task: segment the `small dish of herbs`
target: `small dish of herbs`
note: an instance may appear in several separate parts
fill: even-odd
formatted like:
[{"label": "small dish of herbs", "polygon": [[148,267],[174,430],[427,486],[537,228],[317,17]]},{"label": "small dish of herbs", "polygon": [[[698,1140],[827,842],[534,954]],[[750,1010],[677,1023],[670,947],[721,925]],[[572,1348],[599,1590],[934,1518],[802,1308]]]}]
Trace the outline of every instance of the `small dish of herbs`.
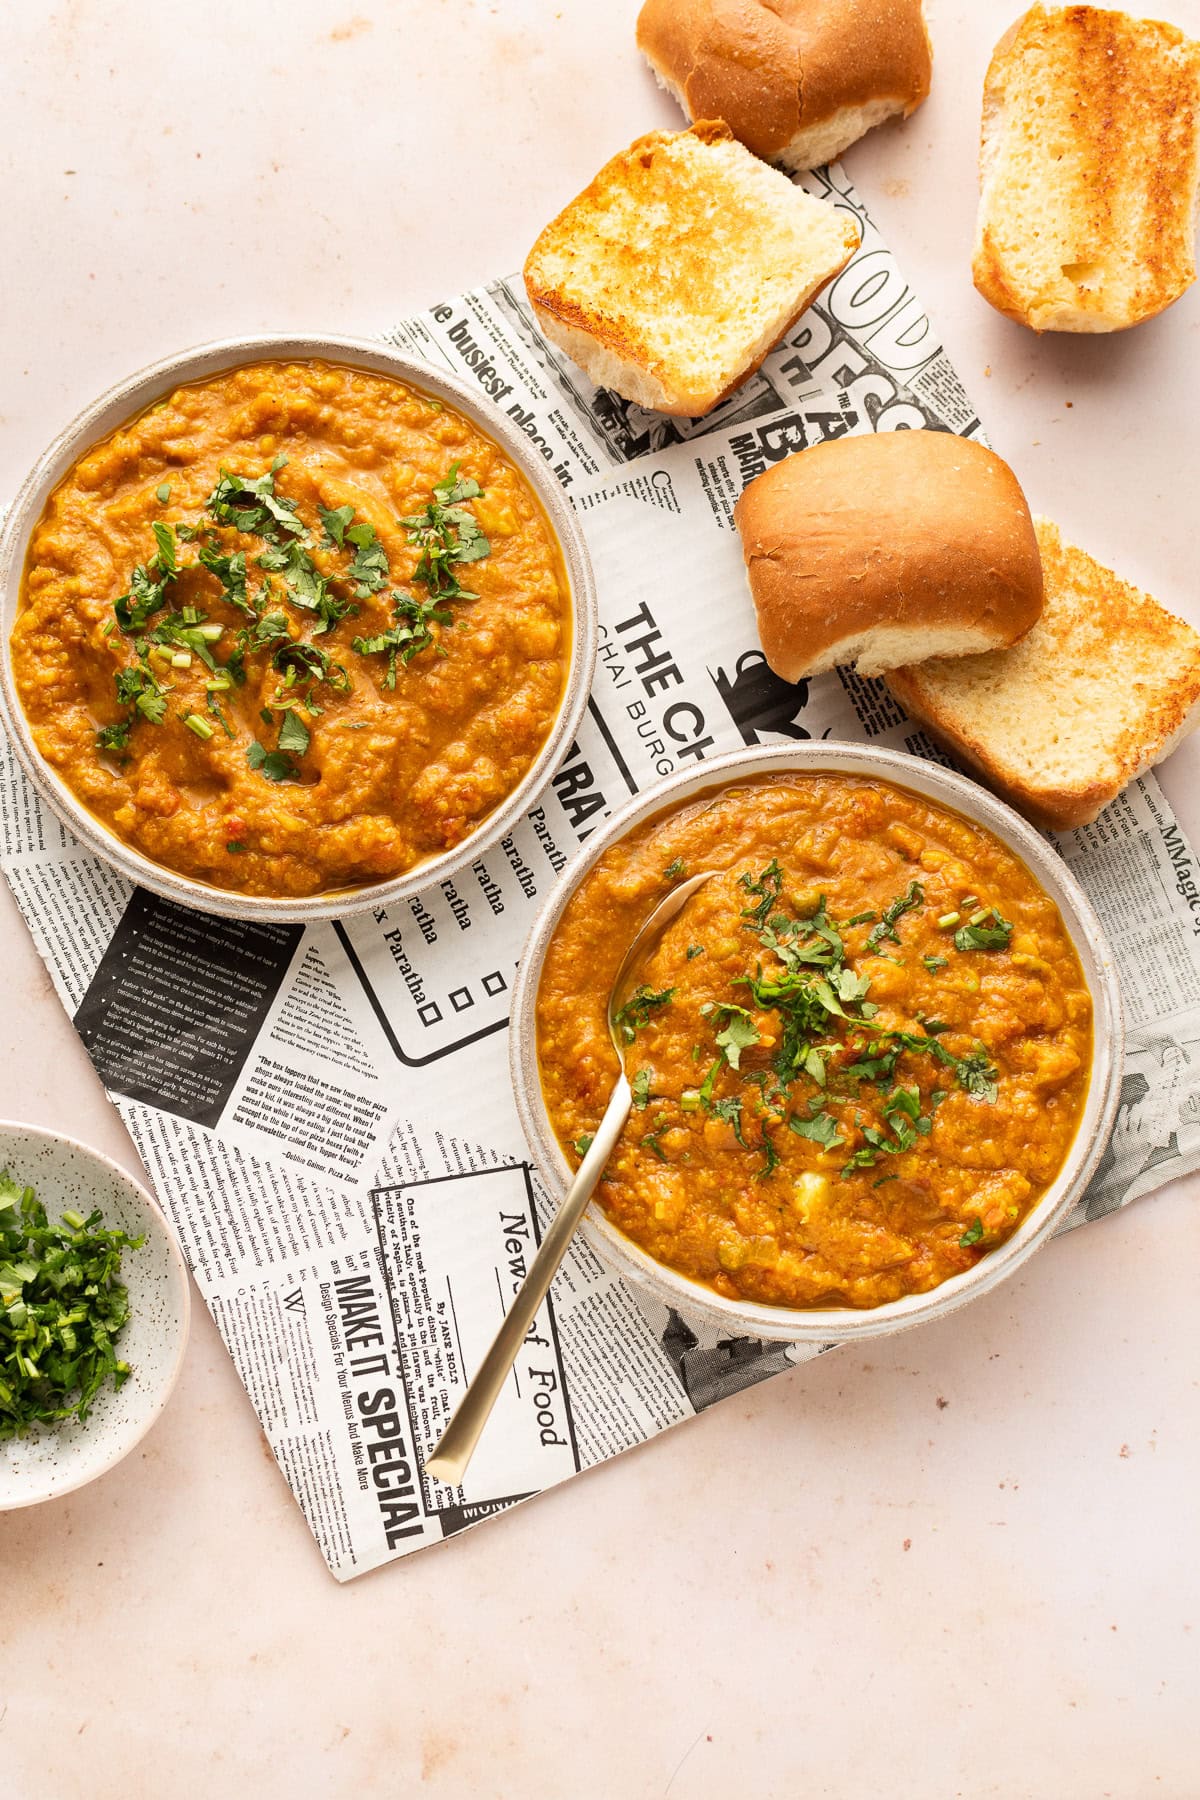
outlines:
[{"label": "small dish of herbs", "polygon": [[160,1412],[176,1378],[186,1340],[189,1306],[186,1270],[172,1232],[148,1194],[123,1170],[84,1146],[32,1127],[0,1124],[0,1509],[30,1504],[77,1488],[114,1465],[136,1443]]}]

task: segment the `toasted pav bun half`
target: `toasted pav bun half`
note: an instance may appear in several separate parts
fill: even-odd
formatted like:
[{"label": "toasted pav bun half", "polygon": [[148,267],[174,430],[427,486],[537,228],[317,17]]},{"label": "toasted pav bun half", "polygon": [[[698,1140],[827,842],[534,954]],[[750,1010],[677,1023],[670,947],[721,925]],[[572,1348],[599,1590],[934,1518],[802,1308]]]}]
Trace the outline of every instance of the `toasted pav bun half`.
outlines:
[{"label": "toasted pav bun half", "polygon": [[845,437],[808,448],[773,466],[748,484],[735,509],[763,649],[770,667],[789,683],[849,662],[866,676],[930,658],[963,656],[1012,645],[1031,629],[1043,610],[1043,575],[1036,533],[1022,489],[1007,464],[982,445],[948,433],[918,430]]}]

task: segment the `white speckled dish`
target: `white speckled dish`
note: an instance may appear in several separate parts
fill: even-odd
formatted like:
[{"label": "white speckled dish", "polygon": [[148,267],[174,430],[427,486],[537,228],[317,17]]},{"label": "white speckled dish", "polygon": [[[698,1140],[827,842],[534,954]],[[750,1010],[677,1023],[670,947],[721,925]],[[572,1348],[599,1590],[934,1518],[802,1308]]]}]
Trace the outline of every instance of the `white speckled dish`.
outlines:
[{"label": "white speckled dish", "polygon": [[[593,574],[583,533],[557,478],[502,409],[465,378],[425,364],[379,342],[323,335],[268,335],[225,340],[186,351],[148,367],[102,395],[56,438],[33,468],[0,525],[0,712],[18,759],[48,805],[83,844],[134,883],[181,905],[231,918],[306,921],[365,911],[409,898],[467,866],[504,837],[534,804],[573,740],[587,704],[596,655],[598,624]],[[428,857],[403,874],[352,889],[295,897],[249,895],[208,885],[154,862],[107,829],[38,751],[15,684],[9,648],[29,541],[50,495],[86,449],[178,387],[247,363],[313,359],[350,366],[395,379],[456,409],[505,453],[530,485],[558,538],[570,589],[573,637],[559,712],[546,740],[515,788],[459,845]]]},{"label": "white speckled dish", "polygon": [[163,1410],[180,1373],[191,1314],[187,1271],[172,1230],[147,1190],[109,1159],[73,1139],[30,1126],[0,1122],[0,1164],[19,1184],[33,1186],[53,1222],[68,1208],[86,1216],[98,1206],[107,1227],[146,1237],[140,1249],[124,1251],[121,1276],[130,1294],[130,1319],[118,1342],[119,1355],[131,1364],[133,1373],[118,1391],[109,1384],[98,1393],[86,1423],[68,1421],[56,1427],[34,1429],[27,1437],[0,1442],[0,1511],[63,1496],[108,1471],[135,1447]]},{"label": "white speckled dish", "polygon": [[519,1118],[542,1177],[554,1199],[564,1194],[573,1173],[548,1117],[535,1042],[537,994],[547,948],[570,899],[610,845],[650,817],[685,803],[706,789],[731,788],[756,777],[828,772],[886,780],[963,815],[991,832],[1018,856],[1056,905],[1074,944],[1093,1003],[1093,1060],[1088,1093],[1077,1133],[1057,1177],[1010,1237],[971,1268],[931,1289],[867,1310],[831,1307],[794,1310],[727,1298],[652,1258],[613,1224],[593,1199],[580,1229],[603,1259],[666,1305],[703,1318],[729,1336],[828,1344],[859,1341],[944,1316],[1009,1276],[1049,1238],[1081,1196],[1109,1140],[1118,1104],[1124,1040],[1122,1004],[1111,948],[1089,902],[1060,856],[1024,819],[973,781],[936,763],[876,746],[824,741],[738,751],[676,774],[639,794],[595,832],[562,881],[551,890],[524,948],[513,996],[510,1063]]}]

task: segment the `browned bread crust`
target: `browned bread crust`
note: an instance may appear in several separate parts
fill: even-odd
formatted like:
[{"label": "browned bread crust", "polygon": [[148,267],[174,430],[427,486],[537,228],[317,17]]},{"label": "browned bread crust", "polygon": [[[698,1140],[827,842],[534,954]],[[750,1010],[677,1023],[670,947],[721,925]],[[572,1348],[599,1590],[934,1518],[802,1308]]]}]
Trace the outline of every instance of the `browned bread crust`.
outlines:
[{"label": "browned bread crust", "polygon": [[1050,7],[1035,5],[1004,34],[993,55],[984,86],[980,209],[973,263],[974,286],[999,312],[1037,331],[1103,332],[1130,328],[1172,304],[1195,279],[1194,216],[1200,148],[1200,46],[1170,24],[1085,5]]},{"label": "browned bread crust", "polygon": [[1132,779],[1167,756],[1200,721],[1200,633],[1062,537],[1056,525],[1038,518],[1036,527],[1045,576],[1045,607],[1041,618],[1016,648],[945,663],[932,662],[891,670],[886,679],[904,706],[941,743],[1034,822],[1048,829],[1066,830],[1090,823]]},{"label": "browned bread crust", "polygon": [[637,43],[665,85],[675,93],[691,118],[720,117],[757,154],[797,170],[830,159],[885,116],[911,113],[929,93],[932,55],[921,0],[668,0],[646,0],[638,19]]},{"label": "browned bread crust", "polygon": [[763,648],[771,668],[789,682],[851,660],[867,675],[930,656],[965,655],[1012,644],[1034,625],[1042,606],[1042,573],[1033,526],[1022,490],[1008,465],[983,446],[945,432],[911,431],[847,437],[807,449],[773,466],[749,484],[735,508]]}]

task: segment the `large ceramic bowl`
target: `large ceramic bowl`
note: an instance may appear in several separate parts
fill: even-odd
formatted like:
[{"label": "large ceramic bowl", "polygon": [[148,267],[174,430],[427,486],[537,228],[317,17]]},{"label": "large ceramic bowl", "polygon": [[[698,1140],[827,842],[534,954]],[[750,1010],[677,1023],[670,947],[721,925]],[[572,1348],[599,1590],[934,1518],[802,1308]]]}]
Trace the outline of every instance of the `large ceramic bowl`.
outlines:
[{"label": "large ceramic bowl", "polygon": [[828,772],[886,780],[951,809],[987,828],[1019,857],[1056,904],[1077,951],[1094,1007],[1094,1058],[1086,1101],[1076,1136],[1058,1177],[1011,1237],[963,1273],[928,1291],[868,1310],[844,1308],[788,1309],[730,1299],[651,1258],[591,1203],[581,1228],[602,1259],[667,1305],[707,1320],[729,1336],[829,1344],[873,1337],[948,1314],[1013,1273],[1048,1238],[1082,1195],[1107,1144],[1116,1112],[1123,1048],[1122,1007],[1112,952],[1090,904],[1055,850],[1010,808],[971,781],[937,764],[892,751],[826,741],[796,746],[735,752],[653,786],[612,817],[549,897],[527,942],[515,987],[510,1048],[511,1067],[519,1118],[540,1172],[552,1196],[561,1198],[573,1174],[550,1123],[541,1086],[536,1039],[536,1001],[546,951],[570,898],[607,849],[639,823],[714,787],[730,787],[754,776]]},{"label": "large ceramic bowl", "polygon": [[[592,570],[582,533],[557,481],[503,412],[462,381],[377,342],[330,336],[258,336],[208,344],[156,363],[109,390],[75,419],[46,450],[23,484],[0,533],[0,697],[8,729],[21,764],[51,808],[79,840],[137,884],[176,902],[228,917],[294,921],[333,917],[383,906],[413,896],[468,865],[507,834],[534,803],[576,733],[586,704],[596,656],[597,620]],[[455,408],[497,444],[528,481],[557,535],[571,592],[572,646],[562,699],[554,727],[523,779],[462,843],[387,881],[305,897],[247,896],[184,877],[149,859],[112,833],[87,809],[37,751],[13,678],[10,643],[30,537],[51,493],[87,448],[176,388],[249,362],[312,359],[347,365],[399,380]]]},{"label": "large ceramic bowl", "polygon": [[70,1138],[31,1126],[0,1123],[0,1169],[7,1168],[16,1182],[33,1187],[53,1223],[70,1208],[85,1216],[99,1207],[106,1227],[145,1237],[142,1246],[123,1252],[121,1279],[129,1292],[130,1317],[117,1343],[117,1354],[131,1365],[132,1373],[119,1389],[107,1382],[97,1395],[87,1420],[35,1428],[24,1437],[0,1441],[0,1512],[62,1496],[107,1472],[135,1447],[163,1411],[178,1378],[186,1346],[190,1314],[190,1291],[186,1268],[172,1230],[147,1190],[107,1157]]}]

